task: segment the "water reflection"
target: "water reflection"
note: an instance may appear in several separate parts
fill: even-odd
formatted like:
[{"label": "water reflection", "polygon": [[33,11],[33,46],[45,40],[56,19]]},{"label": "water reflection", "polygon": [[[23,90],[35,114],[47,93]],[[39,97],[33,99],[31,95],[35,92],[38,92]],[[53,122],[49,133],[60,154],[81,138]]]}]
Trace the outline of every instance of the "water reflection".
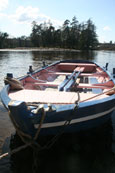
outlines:
[{"label": "water reflection", "polygon": [[[40,172],[44,173],[48,172],[63,173],[63,172],[70,173],[77,173],[75,172],[82,173],[98,173],[109,173],[113,171],[114,173],[115,169],[115,158],[114,154],[111,149],[112,149],[112,130],[111,121],[102,126],[102,127],[95,129],[91,131],[82,132],[72,135],[62,135],[59,139],[53,146],[50,150],[46,150],[33,154],[33,150],[30,148],[28,148],[11,156],[11,169],[13,173],[18,173],[18,172],[22,173],[29,172]],[[11,140],[10,147],[11,149],[16,148],[20,145],[22,145],[21,141],[17,135],[14,135]],[[44,142],[42,139],[42,143]]]},{"label": "water reflection", "polygon": [[32,51],[33,59],[34,60],[42,60],[40,61],[45,60],[52,60],[50,61],[54,60],[58,60],[69,59],[83,59],[90,60],[94,60],[94,59],[97,54],[97,52],[95,51],[87,51],[89,52],[85,51],[81,51],[83,52],[79,51],[68,52],[66,51],[53,51],[55,52],[47,51],[42,51],[36,52],[38,51]]},{"label": "water reflection", "polygon": [[22,76],[28,71],[28,67],[31,65],[32,65],[34,69],[38,68],[42,66],[42,61],[45,61],[47,65],[55,61],[67,59],[83,59],[96,62],[103,66],[108,62],[109,64],[109,69],[112,73],[112,68],[114,68],[115,61],[113,57],[114,57],[115,53],[113,52],[94,51],[88,51],[90,52],[83,51],[85,52],[75,51],[72,52],[66,51],[28,51],[0,51],[0,74],[1,78],[0,85],[0,89],[3,85],[3,79],[7,72],[8,73],[13,73],[15,78],[16,77]]}]

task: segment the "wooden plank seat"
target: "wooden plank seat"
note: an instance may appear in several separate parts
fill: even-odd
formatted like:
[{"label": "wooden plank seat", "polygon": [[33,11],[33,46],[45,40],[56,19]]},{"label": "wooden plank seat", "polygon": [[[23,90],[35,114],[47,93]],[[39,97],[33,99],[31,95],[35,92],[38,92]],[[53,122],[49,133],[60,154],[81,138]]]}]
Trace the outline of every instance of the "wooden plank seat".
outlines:
[{"label": "wooden plank seat", "polygon": [[76,87],[79,88],[96,88],[99,89],[97,88],[104,89],[111,89],[113,87],[104,85],[96,84],[87,84],[81,83],[83,84],[80,84]]},{"label": "wooden plank seat", "polygon": [[15,92],[9,93],[9,97],[14,100],[18,100],[26,102],[35,102],[47,104],[48,103],[55,104],[53,103],[58,104],[74,104],[77,100],[78,102],[78,94],[74,92],[65,92],[53,91],[49,91],[33,90],[19,90],[21,91],[17,91]]},{"label": "wooden plank seat", "polygon": [[[78,102],[78,94],[74,92],[68,92],[52,91],[47,91],[31,90],[20,90],[18,91],[9,93],[9,97],[13,100],[28,102],[38,103],[49,104],[47,103],[56,104],[74,104],[77,100]],[[85,93],[80,93],[80,100],[81,102],[85,100],[89,99],[90,102],[90,100],[97,99],[106,97],[108,96],[104,94],[102,95],[93,94],[91,93],[89,94]],[[96,99],[95,97],[97,95]]]},{"label": "wooden plank seat", "polygon": [[32,85],[36,86],[39,85],[39,86],[54,87],[58,87],[58,90],[61,91],[69,91],[71,86],[75,83],[76,83],[76,80],[79,75],[84,68],[82,68],[81,71],[77,72],[75,68],[75,70],[72,74],[71,72],[71,75],[67,75],[65,79],[61,84],[58,82],[52,81],[54,82],[37,82]]},{"label": "wooden plank seat", "polygon": [[74,70],[74,71],[79,72],[79,71],[82,72],[84,71],[85,67],[76,67]]},{"label": "wooden plank seat", "polygon": [[35,86],[39,86],[37,85],[42,86],[51,87],[49,86],[53,87],[57,87],[61,84],[60,83],[54,82],[47,82],[43,83],[43,82],[38,83],[40,82],[36,82],[32,84]]},{"label": "wooden plank seat", "polygon": [[63,76],[70,75],[71,75],[71,72],[48,72],[48,74],[61,75],[65,75]]},{"label": "wooden plank seat", "polygon": [[[101,72],[89,73],[84,72],[86,73],[83,72],[85,68],[86,67],[78,67],[74,68],[74,71],[78,71],[79,72],[80,71],[81,72],[79,76],[85,76],[83,77],[88,76],[92,76],[97,77],[95,76],[100,77],[101,76],[102,78],[102,76],[106,77],[108,75],[106,73],[102,71]],[[67,76],[65,75],[70,75],[73,73],[69,72],[57,71],[59,72],[51,71],[46,72],[49,74],[58,75],[62,75]]]},{"label": "wooden plank seat", "polygon": [[106,77],[108,75],[106,73],[102,72],[103,73],[99,72],[101,73],[81,73],[80,76],[83,76],[86,77],[84,76],[88,77],[86,76],[91,77],[89,76],[94,77],[98,77],[102,76]]},{"label": "wooden plank seat", "polygon": [[73,66],[86,67],[86,66],[90,67],[91,66],[96,67],[96,64],[90,63],[62,63],[58,64],[59,67],[64,66],[71,66],[69,67]]},{"label": "wooden plank seat", "polygon": [[[88,76],[95,76],[93,77],[98,76],[96,77],[100,76],[104,76],[105,78],[105,73],[103,72],[101,73],[80,73],[79,77],[80,76],[85,76],[83,77]],[[71,72],[48,72],[48,74],[61,75],[65,75],[63,76],[70,75],[71,75]]]},{"label": "wooden plank seat", "polygon": [[60,71],[67,72],[65,71],[69,72],[74,71],[75,68],[79,67],[80,68],[84,67],[85,68],[84,72],[90,72],[91,71],[92,72],[96,70],[96,65],[91,63],[61,63],[58,65],[57,66]]},{"label": "wooden plank seat", "polygon": [[[40,86],[53,87],[57,87],[59,91],[67,91],[72,85],[76,83],[78,75],[78,73],[76,73],[76,75],[75,79],[73,78],[69,79],[69,80],[67,79],[63,80],[65,81],[61,83],[61,84],[57,82],[53,81],[55,82],[44,82],[46,83],[40,82],[41,83],[37,82],[32,84],[35,86]],[[93,84],[95,83],[91,84],[81,83],[77,82],[80,84],[76,87],[79,88],[95,88],[99,89],[97,88],[104,89],[111,89],[109,88],[113,87],[113,84],[112,86],[110,82],[112,81],[107,81],[109,82],[101,83],[97,83]],[[62,89],[64,90],[61,90],[60,88],[63,87]]]},{"label": "wooden plank seat", "polygon": [[[78,88],[95,88],[100,89],[98,88],[103,89],[110,89],[113,87],[104,85],[90,84],[85,84],[81,83],[83,84],[80,83],[77,87]],[[40,86],[53,87],[58,87],[59,85],[59,84],[52,82],[49,82],[45,83],[35,83],[32,85],[36,86]],[[69,85],[73,84],[71,79],[70,82],[67,86],[64,86],[64,90],[62,91],[67,91]]]}]

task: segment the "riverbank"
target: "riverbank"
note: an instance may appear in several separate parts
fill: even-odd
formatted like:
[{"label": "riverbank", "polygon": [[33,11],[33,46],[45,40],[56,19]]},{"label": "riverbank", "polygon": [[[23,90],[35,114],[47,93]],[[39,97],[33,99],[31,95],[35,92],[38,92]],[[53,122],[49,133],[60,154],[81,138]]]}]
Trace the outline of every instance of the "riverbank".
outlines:
[{"label": "riverbank", "polygon": [[[44,47],[46,48],[42,47],[18,47],[14,48],[10,48],[0,49],[0,52],[9,51],[31,51],[46,52],[75,52],[75,53],[79,52],[83,52],[94,51],[92,50],[87,50],[89,51],[85,50],[79,50],[67,48],[52,48]],[[107,51],[105,50],[109,51],[107,50],[111,51],[115,51],[115,44],[105,43],[99,43],[98,47],[94,50],[99,51],[104,50]]]},{"label": "riverbank", "polygon": [[6,49],[8,48],[4,49],[0,49],[0,52],[5,51],[34,51],[47,52],[54,52],[52,51],[59,52],[81,52],[81,50],[70,49],[58,48],[42,48],[32,47],[34,48],[28,47],[18,47],[16,48],[10,48]]},{"label": "riverbank", "polygon": [[109,43],[99,43],[97,50],[104,50],[115,51],[115,44]]}]

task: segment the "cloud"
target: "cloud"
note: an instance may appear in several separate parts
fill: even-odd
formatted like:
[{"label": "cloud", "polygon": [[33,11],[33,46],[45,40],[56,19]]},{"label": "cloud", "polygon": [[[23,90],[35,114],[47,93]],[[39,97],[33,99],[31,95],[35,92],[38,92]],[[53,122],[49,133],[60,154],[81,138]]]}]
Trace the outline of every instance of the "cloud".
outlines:
[{"label": "cloud", "polygon": [[21,6],[19,6],[16,10],[14,14],[10,15],[9,18],[10,19],[21,24],[31,24],[33,20],[34,21],[35,21],[39,24],[41,23],[50,21],[54,26],[58,26],[62,24],[62,22],[58,20],[50,18],[50,17],[45,15],[45,14],[40,13],[40,12],[39,8],[37,8],[29,6],[25,7]]},{"label": "cloud", "polygon": [[46,22],[49,23],[50,22],[51,23],[56,27],[58,27],[62,25],[63,21],[57,20],[45,15],[41,13],[38,14],[38,19],[37,17],[36,21],[38,24]]},{"label": "cloud", "polygon": [[8,0],[0,0],[0,11],[3,11],[8,5]]},{"label": "cloud", "polygon": [[16,10],[15,14],[9,16],[9,18],[15,21],[16,22],[23,23],[27,22],[25,23],[32,22],[30,21],[36,20],[37,16],[38,18],[38,13],[39,9],[37,8],[33,8],[30,6],[27,7],[19,6]]},{"label": "cloud", "polygon": [[105,31],[111,31],[111,28],[108,26],[106,26],[102,29]]}]

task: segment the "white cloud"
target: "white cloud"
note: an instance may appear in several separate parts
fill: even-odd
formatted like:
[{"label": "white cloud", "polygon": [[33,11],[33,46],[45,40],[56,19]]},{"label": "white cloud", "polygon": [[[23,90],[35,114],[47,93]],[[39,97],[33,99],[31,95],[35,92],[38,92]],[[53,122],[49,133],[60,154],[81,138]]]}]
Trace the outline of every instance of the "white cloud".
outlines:
[{"label": "white cloud", "polygon": [[26,24],[31,24],[33,20],[34,21],[35,21],[39,24],[41,23],[50,21],[53,25],[57,27],[57,26],[62,25],[62,22],[58,20],[53,19],[48,16],[47,16],[44,14],[40,13],[39,8],[34,8],[30,6],[27,7],[19,6],[16,10],[14,14],[10,15],[9,18],[10,19],[16,22],[23,24],[25,23]]},{"label": "white cloud", "polygon": [[22,23],[28,23],[29,22],[30,24],[31,21],[36,20],[37,16],[38,18],[38,13],[39,9],[37,8],[33,8],[30,6],[26,7],[26,8],[22,6],[19,6],[16,10],[15,14],[9,16],[9,18],[17,22]]},{"label": "white cloud", "polygon": [[53,24],[53,26],[57,27],[61,26],[63,22],[59,20],[54,19],[50,17],[43,14],[39,13],[38,17],[36,21],[38,24],[46,22],[46,23],[50,23],[49,22]]},{"label": "white cloud", "polygon": [[[39,24],[46,22],[47,23],[52,23],[55,28],[57,28],[62,25],[63,21],[57,20],[46,15],[40,12],[39,8],[37,7],[28,6],[24,7],[25,6],[20,6],[13,12],[7,13],[3,11],[0,11],[0,19],[2,22],[2,30],[8,32],[9,34],[17,36],[22,35],[29,35],[31,32],[32,26],[32,22],[35,21]],[[7,7],[8,1],[10,0],[0,0],[0,8]],[[9,26],[9,27],[4,26],[5,22],[7,22]],[[6,2],[2,7],[2,2]]]},{"label": "white cloud", "polygon": [[0,11],[1,11],[7,7],[8,5],[8,0],[0,0]]},{"label": "white cloud", "polygon": [[105,31],[111,31],[111,28],[108,26],[106,26],[102,29]]}]

